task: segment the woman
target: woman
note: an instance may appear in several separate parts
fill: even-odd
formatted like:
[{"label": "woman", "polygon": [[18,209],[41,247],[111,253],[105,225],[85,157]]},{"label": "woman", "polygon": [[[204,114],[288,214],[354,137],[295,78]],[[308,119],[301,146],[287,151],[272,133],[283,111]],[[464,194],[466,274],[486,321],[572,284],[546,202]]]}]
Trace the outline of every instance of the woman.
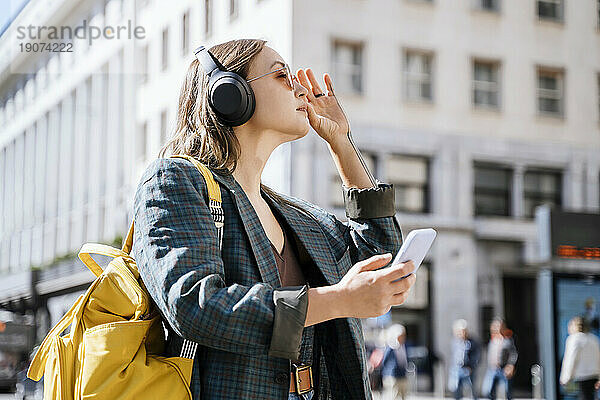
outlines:
[{"label": "woman", "polygon": [[[224,69],[235,72],[248,82],[255,96],[256,108],[247,122],[233,127],[217,115],[207,99],[208,77],[198,59],[191,62],[180,94],[176,132],[143,174],[135,195],[135,227],[134,254],[142,279],[164,317],[169,332],[167,350],[171,356],[180,354],[182,337],[200,344],[195,355],[191,387],[195,399],[308,399],[312,398],[371,399],[360,318],[380,316],[404,300],[415,281],[414,275],[397,282],[390,282],[414,270],[412,262],[374,271],[390,262],[392,254],[399,250],[403,236],[394,215],[393,187],[379,182],[374,187],[350,140],[349,124],[333,92],[331,77],[325,75],[328,93],[322,91],[310,69],[292,75],[281,56],[261,40],[244,39],[211,46],[210,55]],[[259,181],[271,152],[280,144],[304,137],[311,127],[326,141],[344,184],[349,225],[345,225],[323,209],[305,201],[273,192]],[[201,174],[187,159],[163,158],[167,153],[192,155],[210,168],[220,187],[225,218],[221,252],[216,230],[207,203],[207,186]],[[295,379],[303,371],[301,388],[307,384],[306,365],[311,365],[314,382],[307,393],[293,393]]]}]

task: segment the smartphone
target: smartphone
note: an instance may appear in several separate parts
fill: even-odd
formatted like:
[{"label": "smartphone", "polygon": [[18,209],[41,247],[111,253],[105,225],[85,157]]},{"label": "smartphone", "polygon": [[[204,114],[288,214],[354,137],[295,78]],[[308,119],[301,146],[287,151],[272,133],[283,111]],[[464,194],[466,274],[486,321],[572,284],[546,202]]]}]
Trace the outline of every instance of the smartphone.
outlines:
[{"label": "smartphone", "polygon": [[[412,261],[415,267],[414,271],[411,273],[415,273],[419,267],[432,244],[437,234],[435,230],[431,228],[426,228],[424,229],[419,229],[413,230],[408,234],[395,258],[394,259],[391,265]],[[394,281],[394,282],[405,278],[411,274],[408,274],[400,278]]]}]

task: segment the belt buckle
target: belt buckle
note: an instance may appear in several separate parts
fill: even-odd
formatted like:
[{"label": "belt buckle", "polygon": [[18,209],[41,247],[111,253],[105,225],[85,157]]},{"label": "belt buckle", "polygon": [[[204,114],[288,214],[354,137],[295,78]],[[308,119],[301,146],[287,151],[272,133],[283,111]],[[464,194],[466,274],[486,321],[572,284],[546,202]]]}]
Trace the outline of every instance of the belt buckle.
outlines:
[{"label": "belt buckle", "polygon": [[[301,394],[309,392],[313,389],[313,378],[311,365],[300,363],[301,364],[292,363],[292,364],[296,386],[296,392],[297,394]],[[310,384],[308,389],[304,391],[301,391],[300,386],[300,380],[298,372],[301,371],[305,370],[307,369],[309,370],[310,380]]]}]

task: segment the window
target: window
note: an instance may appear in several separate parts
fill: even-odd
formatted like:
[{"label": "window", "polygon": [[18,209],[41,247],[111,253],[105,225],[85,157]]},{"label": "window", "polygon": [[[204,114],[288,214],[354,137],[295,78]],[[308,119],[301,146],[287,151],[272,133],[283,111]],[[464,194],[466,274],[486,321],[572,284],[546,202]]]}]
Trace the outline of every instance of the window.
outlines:
[{"label": "window", "polygon": [[168,44],[169,38],[168,31],[168,27],[163,30],[162,35],[162,69],[163,71],[167,69],[168,65]]},{"label": "window", "polygon": [[538,105],[537,109],[540,114],[562,117],[564,116],[564,108],[563,104],[564,94],[564,84],[563,73],[562,71],[538,68],[537,77],[537,99]]},{"label": "window", "polygon": [[205,37],[209,37],[212,33],[212,0],[205,0],[204,3],[204,14],[205,18],[204,23],[205,31]]},{"label": "window", "polygon": [[472,97],[473,105],[480,108],[499,109],[499,63],[495,62],[479,61],[475,60],[473,64],[473,78]]},{"label": "window", "polygon": [[[92,126],[92,120],[91,116],[96,113],[92,110],[92,80],[89,76],[86,81],[84,94],[86,95],[85,104],[91,112],[84,112],[85,130],[82,132],[85,139],[84,153],[90,153],[91,151],[95,151],[98,149],[93,149],[91,145],[92,141],[90,134]],[[87,204],[90,190],[90,185],[93,181],[87,174],[86,179],[89,183],[84,183],[84,204]],[[48,113],[43,121],[46,131],[45,135],[47,135],[48,117]],[[85,235],[87,231],[83,231]],[[89,172],[93,171],[91,168]],[[85,216],[84,219],[88,219]]]},{"label": "window", "polygon": [[238,0],[230,0],[229,3],[229,20],[231,21],[235,20],[238,16],[239,12],[239,5]]},{"label": "window", "polygon": [[140,51],[141,55],[140,56],[140,64],[141,69],[140,78],[140,83],[144,83],[148,81],[149,63],[149,47],[147,43]]},{"label": "window", "polygon": [[500,0],[475,0],[475,8],[482,10],[496,12],[498,12],[500,8],[500,3],[499,5]]},{"label": "window", "polygon": [[41,93],[44,88],[45,88],[47,80],[47,71],[45,66],[43,62],[42,62],[38,68],[36,75],[36,88],[37,86],[39,92]]},{"label": "window", "polygon": [[27,80],[25,84],[25,92],[24,90],[26,104],[31,104],[34,102],[35,98],[35,79],[34,75],[30,73],[30,74],[27,75]]},{"label": "window", "polygon": [[111,0],[104,0],[103,10],[104,18],[104,23],[107,24],[110,22],[113,22],[112,18],[110,18],[112,15],[110,11],[110,7],[112,7],[112,5],[109,5],[110,1]]},{"label": "window", "polygon": [[395,154],[388,157],[386,166],[387,176],[387,181],[394,185],[395,197],[395,209],[399,211],[417,213],[424,213],[429,212],[429,191],[428,187],[429,177],[429,166],[428,159],[424,157]]},{"label": "window", "polygon": [[16,91],[14,98],[15,104],[15,111],[17,112],[22,111],[24,104],[24,98],[23,89],[21,88],[17,88]]},{"label": "window", "polygon": [[163,110],[161,113],[160,120],[160,139],[161,145],[166,143],[167,135],[167,110]]},{"label": "window", "polygon": [[511,209],[510,205],[511,199],[512,170],[508,168],[499,166],[475,164],[475,171],[474,190],[475,212],[476,216],[486,215],[493,216],[507,216],[511,215]]},{"label": "window", "polygon": [[136,145],[137,152],[136,153],[136,160],[145,160],[146,156],[147,143],[147,139],[148,131],[147,122],[144,122],[138,129],[138,141]]},{"label": "window", "polygon": [[432,102],[432,54],[420,51],[406,50],[404,58],[404,95],[406,100],[423,102],[422,101]]},{"label": "window", "polygon": [[[330,196],[329,200],[332,207],[345,207],[343,196],[342,181],[337,170],[334,165],[330,186]],[[376,158],[375,154],[363,151],[360,152],[368,168],[373,174],[376,169],[377,158]]]},{"label": "window", "polygon": [[549,20],[559,22],[563,22],[564,7],[563,0],[537,0],[537,11],[539,19]]},{"label": "window", "polygon": [[560,206],[562,197],[562,173],[558,171],[527,170],[524,175],[524,212],[526,217],[534,217],[535,213],[535,207],[543,204],[547,204]]},{"label": "window", "polygon": [[333,49],[333,57],[332,74],[336,82],[340,92],[361,94],[363,89],[362,84],[362,45],[354,43],[334,42]]},{"label": "window", "polygon": [[181,51],[183,56],[186,56],[189,51],[189,38],[190,34],[189,17],[190,13],[189,10],[183,14],[182,19],[182,23],[181,28],[182,26],[181,37]]},{"label": "window", "polygon": [[[2,184],[0,187],[0,225],[2,228],[0,231],[3,235],[7,233],[9,226],[5,223],[8,222],[5,218],[5,208],[7,205],[5,202],[7,195],[5,192],[9,190],[6,184]],[[5,146],[4,148],[0,148],[0,178],[3,182],[7,182],[5,176],[7,173],[8,167],[5,162],[7,150]],[[0,256],[0,265],[3,260]],[[34,140],[35,138],[35,131],[34,133]],[[2,122],[0,119],[0,125]],[[1,246],[0,249],[1,252]]]}]

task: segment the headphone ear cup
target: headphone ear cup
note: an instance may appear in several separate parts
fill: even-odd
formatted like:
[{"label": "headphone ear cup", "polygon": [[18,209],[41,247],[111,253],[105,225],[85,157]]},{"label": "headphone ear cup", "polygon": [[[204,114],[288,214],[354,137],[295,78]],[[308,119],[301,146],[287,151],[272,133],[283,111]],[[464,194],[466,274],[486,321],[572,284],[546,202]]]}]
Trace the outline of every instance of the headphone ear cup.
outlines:
[{"label": "headphone ear cup", "polygon": [[253,114],[255,109],[255,98],[252,89],[246,80],[237,74],[232,72],[217,71],[211,78],[209,82],[209,94],[208,99],[210,105],[219,118],[228,126],[237,126],[241,125],[249,120]]}]

